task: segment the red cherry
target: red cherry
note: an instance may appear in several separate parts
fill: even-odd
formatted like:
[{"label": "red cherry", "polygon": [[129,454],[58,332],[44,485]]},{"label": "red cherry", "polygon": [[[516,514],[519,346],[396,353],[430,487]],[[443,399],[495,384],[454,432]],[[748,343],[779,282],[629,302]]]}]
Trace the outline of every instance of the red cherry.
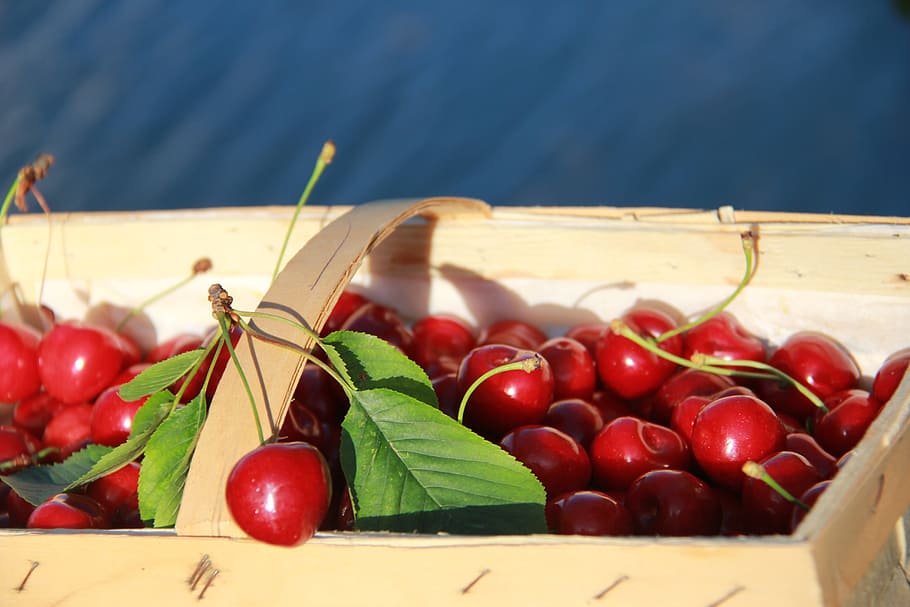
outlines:
[{"label": "red cherry", "polygon": [[37,393],[41,386],[38,368],[37,352],[41,337],[38,331],[28,326],[2,321],[0,325],[0,402],[11,403],[19,401]]},{"label": "red cherry", "polygon": [[325,437],[324,424],[313,411],[297,399],[293,398],[289,406],[287,415],[279,433],[283,441],[288,442],[302,441],[313,445],[322,450]]},{"label": "red cherry", "polygon": [[805,432],[788,432],[786,439],[785,450],[798,453],[806,458],[820,473],[825,478],[829,478],[833,477],[837,470],[837,459],[827,451],[818,443],[814,437]]},{"label": "red cherry", "polygon": [[548,501],[545,510],[548,527],[555,533],[566,535],[605,536],[626,536],[634,534],[633,518],[622,501],[606,493],[594,490],[581,490],[560,495]]},{"label": "red cherry", "polygon": [[151,363],[143,362],[136,363],[127,367],[111,381],[111,385],[119,385],[127,383],[136,377],[149,367],[151,366]]},{"label": "red cherry", "polygon": [[834,393],[823,400],[828,409],[828,413],[816,412],[813,434],[818,443],[834,457],[838,457],[854,448],[865,434],[868,428],[878,415],[882,407],[881,403],[864,390],[854,389]]},{"label": "red cherry", "polygon": [[548,426],[538,425],[526,425],[514,429],[506,434],[499,443],[502,448],[531,470],[544,486],[548,496],[555,496],[565,492],[579,490],[586,487],[591,477],[591,465],[586,451],[575,439],[561,431]]},{"label": "red cherry", "polygon": [[203,336],[193,333],[180,333],[158,344],[148,352],[145,358],[145,362],[153,364],[167,359],[182,353],[194,350],[202,347],[204,339]]},{"label": "red cherry", "polygon": [[460,405],[461,395],[458,388],[457,377],[456,373],[448,373],[436,377],[431,380],[432,385],[436,394],[440,410],[453,419],[457,419],[458,409]]},{"label": "red cherry", "polygon": [[602,322],[592,322],[590,323],[581,323],[570,328],[564,335],[581,343],[582,343],[592,356],[595,357],[597,343],[605,332],[609,329],[609,324]]},{"label": "red cherry", "polygon": [[886,403],[890,400],[910,365],[910,349],[909,347],[889,355],[877,372],[873,380],[872,393],[876,400],[882,403]]},{"label": "red cherry", "polygon": [[537,348],[538,353],[542,355],[549,363],[554,375],[554,400],[560,400],[570,398],[590,399],[596,386],[597,378],[593,357],[583,344],[571,338],[565,337],[556,337],[546,341]]},{"label": "red cherry", "polygon": [[669,468],[678,469],[687,469],[690,463],[689,449],[682,437],[669,428],[633,417],[621,417],[610,422],[596,435],[591,444],[590,451],[594,481],[594,485],[603,490],[626,490],[638,476],[652,470]]},{"label": "red cherry", "polygon": [[413,335],[412,357],[427,373],[431,378],[444,373],[457,371],[461,359],[477,344],[473,329],[464,321],[451,315],[430,315],[419,320],[410,327]]},{"label": "red cherry", "polygon": [[692,434],[695,420],[702,409],[714,400],[711,396],[699,395],[691,395],[684,398],[676,404],[672,411],[670,422],[670,428],[680,434],[691,448],[692,445]]},{"label": "red cherry", "polygon": [[[789,501],[763,481],[748,476],[742,483],[742,493],[743,513],[748,532],[760,535],[789,533],[790,529],[792,505]],[[774,480],[793,496],[802,495],[808,488],[824,479],[821,473],[802,455],[789,451],[780,451],[758,462]]]},{"label": "red cherry", "polygon": [[47,424],[43,437],[45,447],[56,447],[59,451],[52,457],[56,461],[63,461],[74,452],[80,450],[91,441],[91,419],[93,409],[91,405],[83,403],[66,406],[56,413]]},{"label": "red cherry", "polygon": [[345,290],[341,294],[335,304],[320,333],[323,337],[335,331],[339,330],[351,315],[361,307],[371,301],[365,296],[352,290]]},{"label": "red cherry", "polygon": [[36,507],[24,499],[15,490],[10,490],[6,496],[6,502],[5,504],[10,528],[25,528],[29,517]]},{"label": "red cherry", "polygon": [[650,471],[637,478],[628,489],[625,502],[634,519],[637,533],[644,535],[675,536],[706,536],[717,535],[720,531],[722,519],[721,504],[714,492],[705,482],[687,471],[666,469]]},{"label": "red cherry", "polygon": [[36,507],[28,518],[27,527],[31,529],[104,529],[109,527],[108,518],[103,508],[92,498],[85,495],[70,493],[59,493]]},{"label": "red cherry", "polygon": [[[800,383],[821,399],[839,391],[854,388],[860,379],[860,370],[854,359],[844,347],[829,336],[815,332],[801,332],[790,336],[771,356],[768,362]],[[772,380],[764,380],[759,383],[759,396],[774,408],[802,419],[815,414],[816,406],[792,386]]]},{"label": "red cherry", "polygon": [[[811,509],[824,492],[830,486],[832,479],[827,479],[814,484],[801,494],[798,498],[801,503]],[[794,504],[791,509],[790,532],[793,533],[805,517],[808,511]]]},{"label": "red cherry", "polygon": [[599,409],[589,402],[579,398],[573,398],[555,401],[550,405],[541,423],[556,428],[571,436],[586,449],[595,435],[600,431],[604,424],[603,417]]},{"label": "red cherry", "polygon": [[380,338],[394,346],[406,355],[411,356],[413,351],[413,334],[404,324],[397,312],[392,308],[373,302],[368,302],[355,310],[346,320],[341,328],[345,330],[366,333]]},{"label": "red cherry", "polygon": [[712,481],[734,490],[738,490],[744,478],[742,467],[747,461],[758,461],[771,454],[781,450],[785,444],[786,438],[785,431],[775,413],[766,403],[755,397],[743,395],[733,395],[714,400],[700,411],[695,420],[692,432],[692,450],[695,460]]},{"label": "red cherry", "polygon": [[[599,377],[604,386],[616,394],[626,399],[635,399],[652,394],[672,375],[677,368],[675,364],[643,348],[614,330],[609,330],[603,334],[597,346],[595,358]],[[658,310],[650,308],[633,308],[622,316],[621,320],[632,331],[644,338],[654,338],[676,327],[675,323],[670,316]],[[675,355],[682,354],[682,338],[678,335],[660,342],[659,348]]]},{"label": "red cherry", "polygon": [[506,432],[521,425],[540,424],[552,400],[553,388],[553,376],[547,361],[532,351],[519,349],[512,346],[494,344],[476,347],[462,361],[457,376],[458,391],[463,395],[473,383],[488,371],[509,363],[537,358],[540,367],[529,372],[520,369],[501,372],[483,381],[471,395],[465,409],[464,424],[490,440],[498,441]]},{"label": "red cherry", "polygon": [[42,437],[46,426],[55,413],[66,406],[60,401],[45,392],[41,391],[18,402],[13,411],[13,425],[27,431],[35,437]]},{"label": "red cherry", "polygon": [[[187,404],[199,394],[210,367],[212,372],[206,391],[207,403],[211,403],[219,382],[230,359],[230,354],[225,344],[221,344],[220,351],[217,345],[214,350],[207,355],[200,368],[192,377],[179,379],[169,389],[176,394],[183,386],[185,382],[189,384],[184,391],[180,401]],[[205,348],[214,340],[221,337],[221,328],[215,327],[204,337],[201,347]],[[235,325],[230,328],[229,335],[232,344],[236,347],[243,332],[239,326]],[[173,354],[181,353],[176,350],[189,351],[196,348],[190,347],[193,341],[174,346]]]},{"label": "red cherry", "polygon": [[634,416],[635,412],[629,402],[605,390],[596,390],[592,395],[590,401],[600,412],[605,424],[619,417],[628,416]]},{"label": "red cherry", "polygon": [[690,359],[694,354],[698,353],[727,360],[739,360],[765,362],[767,356],[765,344],[757,337],[745,329],[734,315],[728,311],[723,311],[686,331],[684,338],[685,342],[684,357]]},{"label": "red cherry", "polygon": [[294,392],[293,398],[312,412],[322,421],[328,423],[340,423],[348,410],[349,402],[343,391],[334,379],[325,371],[316,364],[307,364],[303,370]]},{"label": "red cherry", "polygon": [[240,459],[233,468],[227,480],[225,492],[228,507],[235,521],[242,530],[255,539],[276,545],[293,546],[304,542],[311,537],[319,527],[327,513],[331,498],[332,482],[326,460],[316,447],[302,442],[268,444],[255,449]]},{"label": "red cherry", "polygon": [[119,395],[120,385],[113,385],[100,394],[93,405],[90,423],[91,441],[96,444],[115,447],[126,441],[132,429],[133,421],[137,412],[148,399],[147,396],[134,401],[124,401]]},{"label": "red cherry", "polygon": [[138,486],[140,466],[136,461],[128,464],[94,481],[88,485],[86,492],[88,496],[94,498],[104,509],[110,519],[112,528],[138,528],[143,526],[139,513],[138,494]]},{"label": "red cherry", "polygon": [[508,319],[495,322],[484,328],[476,341],[478,345],[509,345],[519,349],[530,350],[535,350],[547,340],[547,335],[538,327],[528,322],[514,319]]},{"label": "red cherry", "polygon": [[38,442],[27,432],[13,425],[0,425],[0,463],[14,466],[4,471],[0,471],[0,474],[9,474],[17,471],[31,464],[31,459],[38,449]]},{"label": "red cherry", "polygon": [[650,413],[650,420],[669,426],[674,407],[687,396],[696,395],[713,395],[720,391],[734,386],[733,381],[726,377],[698,369],[688,368],[675,373],[660,387],[651,400]]},{"label": "red cherry", "polygon": [[91,401],[106,388],[124,367],[125,356],[121,339],[111,330],[72,321],[55,325],[43,336],[38,349],[38,366],[41,380],[47,392],[67,405]]}]

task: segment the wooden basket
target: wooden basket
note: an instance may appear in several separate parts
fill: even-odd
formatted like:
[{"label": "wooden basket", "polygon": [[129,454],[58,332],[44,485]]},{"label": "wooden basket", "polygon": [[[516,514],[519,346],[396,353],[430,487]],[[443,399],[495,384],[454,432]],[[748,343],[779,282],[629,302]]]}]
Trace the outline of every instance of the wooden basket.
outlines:
[{"label": "wooden basket", "polygon": [[[638,299],[660,298],[691,314],[728,294],[743,273],[738,234],[748,227],[759,234],[760,261],[757,276],[731,309],[750,327],[774,342],[801,328],[824,330],[844,341],[870,375],[888,354],[910,344],[910,219],[656,209],[584,208],[490,208],[476,200],[444,198],[305,210],[290,246],[301,247],[270,288],[268,282],[291,211],[275,208],[72,215],[56,218],[50,232],[40,218],[17,218],[1,232],[11,281],[34,301],[43,282],[42,299],[65,310],[86,309],[116,317],[103,300],[129,306],[183,275],[197,257],[211,256],[216,269],[187,288],[190,304],[166,301],[148,311],[154,322],[135,329],[145,343],[184,328],[201,329],[211,323],[203,293],[210,282],[224,283],[238,304],[303,319],[318,330],[340,293],[351,281],[411,319],[431,311],[450,310],[482,323],[504,315],[532,320],[554,332],[582,320],[611,317]],[[910,505],[910,484],[902,480],[903,463],[910,460],[910,379],[905,379],[845,468],[792,536],[695,539],[689,538],[471,537],[323,532],[296,549],[276,548],[243,538],[223,506],[223,483],[233,463],[258,443],[247,401],[238,388],[238,375],[229,367],[218,388],[190,470],[176,531],[46,532],[12,530],[0,532],[0,605],[142,603],[196,604],[201,598],[217,604],[418,605],[558,604],[563,605],[910,605],[905,569],[907,550],[902,516]],[[239,353],[246,368],[258,369],[258,404],[280,422],[303,364],[299,356],[266,343],[241,341]],[[282,323],[260,323],[265,331],[300,342]]]}]

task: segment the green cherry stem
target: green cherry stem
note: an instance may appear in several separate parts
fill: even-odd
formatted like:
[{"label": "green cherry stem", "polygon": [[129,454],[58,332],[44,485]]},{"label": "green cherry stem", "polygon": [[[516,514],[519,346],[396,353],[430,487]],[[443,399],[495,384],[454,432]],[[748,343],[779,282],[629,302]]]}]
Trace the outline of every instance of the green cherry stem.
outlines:
[{"label": "green cherry stem", "polygon": [[657,343],[661,342],[684,332],[707,321],[717,315],[730,305],[749,283],[754,275],[755,267],[754,249],[755,237],[750,230],[741,234],[742,249],[745,257],[745,272],[737,287],[726,299],[703,315],[696,319],[666,332],[656,338]]},{"label": "green cherry stem", "polygon": [[230,323],[227,314],[219,313],[217,318],[221,332],[221,337],[237,370],[250,402],[259,439],[260,445],[264,446],[266,443],[261,421],[256,402],[249,384],[230,338]]},{"label": "green cherry stem", "polygon": [[767,472],[763,466],[753,461],[748,461],[742,466],[742,470],[745,475],[765,483],[789,502],[805,511],[809,511],[809,506],[794,496],[782,486]]},{"label": "green cherry stem", "polygon": [[476,379],[468,388],[463,396],[458,409],[457,418],[458,422],[463,424],[463,417],[469,399],[475,390],[486,380],[496,375],[504,372],[521,370],[530,373],[540,368],[541,362],[541,358],[539,354],[535,354],[534,356],[498,366],[486,372]]},{"label": "green cherry stem", "polygon": [[334,143],[330,140],[324,144],[310,178],[297,204],[283,242],[272,276],[272,282],[274,282],[280,270],[293,229],[302,208],[306,203],[313,188],[323,172],[326,166],[330,164],[334,157],[336,149]]},{"label": "green cherry stem", "polygon": [[0,226],[6,223],[10,205],[19,186],[19,177],[17,177],[13,182],[8,192],[0,209]]}]

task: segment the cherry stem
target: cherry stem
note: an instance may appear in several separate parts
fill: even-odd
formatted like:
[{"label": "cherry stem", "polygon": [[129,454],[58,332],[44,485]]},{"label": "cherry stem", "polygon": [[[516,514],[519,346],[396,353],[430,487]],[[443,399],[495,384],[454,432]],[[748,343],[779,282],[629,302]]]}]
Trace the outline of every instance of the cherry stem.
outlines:
[{"label": "cherry stem", "polygon": [[292,232],[302,208],[306,203],[313,188],[327,165],[331,163],[336,149],[334,143],[330,140],[324,144],[309,180],[298,202],[294,212],[281,248],[272,276],[272,283],[276,279],[282,264],[290,238]]},{"label": "cherry stem", "polygon": [[745,257],[746,266],[744,274],[736,289],[722,302],[697,319],[665,332],[656,338],[657,343],[661,342],[684,332],[707,321],[717,315],[729,306],[739,295],[752,279],[755,270],[754,257],[754,235],[750,230],[741,234],[742,249]]},{"label": "cherry stem", "polygon": [[258,435],[261,446],[265,446],[266,442],[256,402],[240,362],[237,356],[232,342],[230,336],[230,322],[228,316],[223,313],[219,313],[217,317],[221,333],[221,338],[227,348],[233,362],[237,370],[245,390],[249,398]]},{"label": "cherry stem", "polygon": [[7,219],[10,205],[19,186],[19,179],[18,175],[13,182],[8,192],[0,209],[0,225],[5,224]]},{"label": "cherry stem", "polygon": [[732,361],[702,354],[693,355],[693,361],[697,362],[702,361],[710,367],[717,366],[723,367],[730,366],[739,366],[757,369],[769,372],[776,378],[788,383],[797,390],[815,406],[824,413],[828,413],[828,408],[817,395],[814,394],[810,389],[794,378],[786,373],[764,362],[747,360],[736,361]]},{"label": "cherry stem", "polygon": [[[183,377],[187,378],[178,390],[172,403],[171,412],[178,406],[190,384],[189,379],[194,377],[204,363],[208,355],[214,351],[212,360],[217,360],[223,346],[223,341],[220,337],[211,341],[203,350],[199,358]],[[206,374],[202,387],[200,389],[200,394],[204,395],[206,390],[215,365],[211,364],[208,368]]]},{"label": "cherry stem", "polygon": [[212,262],[207,258],[202,258],[195,262],[190,274],[174,284],[157,293],[134,307],[119,322],[116,326],[115,331],[120,332],[131,319],[142,312],[148,307],[159,300],[176,291],[190,282],[199,274],[206,272],[212,268]]},{"label": "cherry stem", "polygon": [[809,506],[794,496],[782,486],[767,472],[763,466],[753,461],[747,461],[742,467],[743,473],[750,477],[765,483],[790,503],[800,508],[805,511],[809,511]]},{"label": "cherry stem", "polygon": [[535,353],[534,357],[525,358],[521,360],[501,365],[486,372],[474,381],[466,391],[460,403],[457,416],[458,422],[463,424],[463,417],[469,398],[478,387],[486,380],[498,374],[510,371],[516,371],[521,370],[530,373],[540,368],[541,364],[541,356]]}]

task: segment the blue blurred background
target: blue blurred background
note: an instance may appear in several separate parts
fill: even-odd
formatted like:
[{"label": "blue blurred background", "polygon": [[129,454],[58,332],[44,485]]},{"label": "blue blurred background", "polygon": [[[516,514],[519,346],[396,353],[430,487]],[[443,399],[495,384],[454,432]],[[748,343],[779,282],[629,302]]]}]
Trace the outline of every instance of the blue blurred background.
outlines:
[{"label": "blue blurred background", "polygon": [[910,25],[903,0],[632,2],[522,0],[493,2],[372,2],[105,0],[0,0],[0,175],[11,182],[18,168],[46,150],[58,160],[41,189],[54,210],[140,209],[296,203],[324,140],[334,139],[339,154],[314,192],[313,204],[354,204],[376,198],[453,194],[480,197],[494,204],[650,205],[707,208],[728,204],[745,209],[908,215],[910,211]]}]

